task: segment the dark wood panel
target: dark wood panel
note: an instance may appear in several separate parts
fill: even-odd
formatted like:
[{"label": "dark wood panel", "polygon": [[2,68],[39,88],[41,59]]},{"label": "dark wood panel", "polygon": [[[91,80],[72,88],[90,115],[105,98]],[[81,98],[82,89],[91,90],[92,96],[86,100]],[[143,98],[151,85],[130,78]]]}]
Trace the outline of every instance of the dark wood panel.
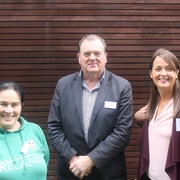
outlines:
[{"label": "dark wood panel", "polygon": [[[35,47],[42,46],[46,46],[50,44],[52,47],[56,47],[56,46],[60,47],[65,45],[71,49],[72,44],[73,45],[75,45],[79,42],[76,40],[64,40],[46,39],[41,39],[35,40],[31,39],[29,40],[25,39],[21,40],[14,40],[0,39],[0,45],[7,46],[18,46],[17,48],[19,48],[19,46],[35,46]],[[164,39],[158,40],[151,39],[147,40],[142,39],[136,40],[130,39],[132,40],[115,40],[109,39],[111,40],[106,40],[106,43],[111,47],[116,46],[120,46],[120,48],[123,46],[130,46],[137,45],[137,43],[140,47],[142,46],[146,46],[151,45],[151,46],[155,44],[159,46],[164,46],[164,44],[172,43],[170,44],[173,45],[179,45],[179,39],[175,40],[168,40]],[[77,47],[76,48],[77,50]],[[46,49],[47,51],[47,48]]]},{"label": "dark wood panel", "polygon": [[115,21],[113,22],[120,21],[157,21],[155,22],[160,21],[180,21],[180,17],[178,15],[174,16],[165,16],[167,15],[161,16],[135,16],[131,15],[124,17],[126,16],[93,16],[95,15],[89,16],[77,16],[73,15],[75,16],[50,16],[52,17],[46,16],[0,16],[6,21],[82,21],[80,22],[89,21],[105,21],[103,22],[110,21]]},{"label": "dark wood panel", "polygon": [[[22,58],[37,58],[44,57],[48,58],[49,57],[53,58],[64,57],[71,57],[75,58],[77,53],[78,52],[73,52],[69,50],[69,52],[63,51],[65,52],[49,52],[51,51],[43,52],[25,52],[25,50],[22,54],[20,47],[19,51],[12,52],[8,52],[2,51],[0,53],[0,57],[4,58],[9,57],[16,57],[17,59]],[[150,59],[150,58],[155,50],[160,47],[154,46],[154,50],[152,46],[152,50],[147,49],[146,51],[138,50],[140,51],[136,51],[130,50],[128,52],[126,48],[123,52],[121,49],[118,53],[117,51],[107,53],[110,55],[107,57],[111,58],[112,56],[117,58],[117,57],[121,58],[128,57],[132,57],[133,59],[134,55],[136,58],[140,57],[146,57]],[[166,48],[170,50],[176,54],[176,56],[178,56],[180,55],[179,46],[167,46],[167,45],[163,47]],[[171,48],[168,48],[169,47]],[[132,53],[129,53],[130,52]]]},{"label": "dark wood panel", "polygon": [[[100,32],[101,33],[92,32],[90,33],[95,33],[107,40],[109,39],[116,40],[127,40],[125,39],[138,40],[142,39],[151,40],[163,40],[161,39],[175,40],[180,39],[180,38],[179,34],[173,34],[173,36],[170,36],[170,32],[164,33],[158,32],[153,34],[149,34],[145,32],[142,32],[138,34],[131,34],[124,32],[117,33],[116,30],[114,33],[112,28],[112,32],[107,34]],[[43,39],[56,39],[60,40],[65,39],[69,40],[73,39],[78,41],[79,40],[85,35],[86,35],[86,32],[80,34],[80,33],[75,34],[75,32],[67,34],[68,33],[59,34],[61,33],[51,34],[48,33],[38,34],[32,32],[30,33],[25,33],[21,34],[17,33],[5,34],[0,34],[0,39],[40,39],[40,40]],[[85,22],[81,23],[82,24]]]},{"label": "dark wood panel", "polygon": [[[150,89],[149,62],[154,51],[160,47],[165,47],[180,57],[180,1],[176,0],[158,0],[145,1],[143,0],[102,0],[45,0],[1,0],[0,5],[0,70],[1,72],[0,81],[11,80],[18,82],[23,86],[26,92],[26,98],[23,115],[30,121],[37,123],[41,126],[46,136],[47,131],[46,126],[50,104],[54,91],[58,79],[65,75],[79,71],[78,61],[76,56],[77,52],[77,44],[80,38],[88,33],[95,33],[103,37],[107,41],[108,47],[108,58],[107,69],[118,75],[123,76],[131,82],[133,93],[134,112],[148,103]],[[141,130],[134,119],[133,123],[131,139],[129,144],[125,151],[127,164],[128,180],[133,180],[136,178],[139,156],[139,150],[137,144]],[[48,174],[48,180],[56,180],[56,173],[57,155],[49,144],[51,153],[51,157]]]},{"label": "dark wood panel", "polygon": [[[29,22],[23,21],[24,22],[20,21],[18,23],[13,21],[1,21],[0,23],[0,27],[4,28],[6,27],[13,28],[11,27],[17,28],[20,26],[21,28],[32,27],[36,28],[41,27],[49,27],[53,28],[62,27],[69,27],[76,28],[77,26],[77,22],[79,28],[86,27],[86,28],[91,27],[97,27],[110,28],[108,27],[115,28],[124,27],[128,28],[141,27],[145,28],[152,27],[167,27],[167,28],[171,27],[175,28],[180,27],[180,24],[175,21],[168,21],[170,22],[164,21],[155,22],[149,21],[134,21],[136,22],[130,21],[117,21],[116,23],[113,21],[108,21],[104,22],[98,21],[94,21],[92,22],[86,21],[82,23],[78,21],[71,21],[71,23],[70,23],[67,21],[41,21],[35,22],[27,21]],[[79,41],[79,37],[72,37],[71,40],[78,39]],[[48,39],[51,39],[51,35],[48,34]],[[68,38],[70,37],[65,37],[66,40],[70,39]],[[8,10],[4,10],[5,12]],[[27,36],[26,40],[28,38]]]},{"label": "dark wood panel", "polygon": [[[14,81],[23,82],[29,83],[34,82],[49,82],[49,81],[53,82],[57,82],[57,80],[62,76],[60,76],[57,74],[53,76],[51,76],[47,74],[43,76],[38,76],[38,78],[35,76],[17,76],[13,77],[13,79]],[[134,82],[145,81],[149,81],[150,79],[149,75],[147,72],[145,75],[145,73],[142,75],[139,74],[131,76],[130,74],[125,74],[124,77],[125,78],[131,81],[131,82],[136,81]],[[12,77],[12,75],[8,74],[4,74],[3,78],[6,77],[6,79],[11,79]]]},{"label": "dark wood panel", "polygon": [[[106,0],[84,0],[83,3],[97,3],[95,4],[101,3],[106,4],[113,3],[111,4],[115,3],[119,3],[123,4],[123,3],[127,4],[136,3],[144,3],[144,0],[128,0],[128,3],[127,0],[110,0],[112,1]],[[179,1],[175,0],[170,0],[172,1],[166,0],[158,0],[160,1],[155,0],[151,0],[151,1],[146,2],[146,4],[153,4],[151,3],[162,4],[162,2],[165,6],[165,3],[171,4],[174,3],[179,4]],[[44,2],[44,0],[23,0],[23,3],[32,4],[37,4],[35,3],[40,4],[38,3],[43,4]],[[67,0],[46,0],[46,3],[49,4],[63,3],[67,4]],[[11,3],[22,4],[22,1],[20,0],[16,0],[15,2],[12,0],[2,0],[1,3],[6,3],[4,4],[9,3],[7,4]],[[74,0],[72,1],[68,2],[70,3],[82,3],[82,1],[80,0]]]},{"label": "dark wood panel", "polygon": [[137,10],[133,10],[121,9],[116,10],[112,9],[108,10],[108,12],[107,13],[107,9],[101,9],[101,11],[100,11],[96,9],[91,9],[91,11],[88,11],[83,9],[82,8],[80,12],[79,9],[75,9],[69,10],[68,11],[64,9],[59,10],[54,10],[52,11],[51,9],[47,10],[35,9],[31,10],[22,10],[20,11],[16,9],[10,10],[4,9],[6,10],[1,10],[1,12],[0,16],[42,16],[47,16],[48,14],[48,17],[55,16],[74,16],[76,13],[76,16],[80,16],[85,15],[83,16],[88,16],[93,14],[93,16],[106,16],[107,14],[111,14],[111,16],[128,16],[132,15],[137,16],[160,16],[176,16],[180,15],[180,12],[178,8],[175,10],[170,10],[165,13],[162,11],[152,9],[148,10],[144,9],[141,9],[141,11]]},{"label": "dark wood panel", "polygon": [[137,10],[148,9],[163,10],[178,9],[180,5],[180,2],[177,0],[173,0],[170,2],[162,0],[158,1],[154,0],[148,3],[144,3],[144,0],[138,1],[139,3],[135,0],[132,2],[125,0],[122,3],[122,0],[118,3],[117,0],[110,1],[108,0],[103,0],[103,4],[101,0],[92,0],[94,1],[89,0],[85,2],[80,0],[79,1],[75,3],[74,1],[72,2],[67,3],[67,0],[62,0],[65,2],[64,3],[56,1],[53,3],[44,3],[44,1],[40,3],[34,2],[29,2],[27,6],[27,3],[23,3],[21,2],[17,3],[12,0],[8,3],[4,0],[0,7],[0,9],[20,9],[18,10],[27,9],[60,9],[65,9],[69,10],[74,9],[85,9],[89,10],[96,9],[100,9],[100,10],[104,9],[108,10],[113,9],[128,9],[126,10],[137,9]]},{"label": "dark wood panel", "polygon": [[[20,54],[22,54],[26,55],[26,52],[33,52],[34,55],[34,52],[40,53],[38,52],[49,52],[49,50],[52,54],[52,52],[61,53],[61,57],[62,55],[62,53],[67,52],[73,52],[71,51],[77,52],[77,47],[75,46],[50,46],[49,48],[49,45],[43,46],[39,46],[33,45],[35,46],[0,46],[0,51],[3,52],[23,52]],[[113,45],[108,47],[109,52],[113,52],[113,51],[118,52],[124,51],[122,52],[129,51],[149,51],[154,51],[154,49],[157,49],[163,46],[158,45],[150,46],[137,46],[133,45],[129,46]],[[172,46],[174,45],[168,46],[167,45],[163,47],[166,47],[167,49],[178,50],[179,50],[179,46]],[[75,58],[76,57],[75,54],[73,54]],[[46,56],[50,54],[48,53],[47,53]],[[114,53],[112,54],[115,55]],[[25,53],[23,53],[24,51]]]},{"label": "dark wood panel", "polygon": [[[8,71],[3,71],[2,69],[0,79],[4,78],[3,76],[9,75],[14,76],[41,76],[46,75],[44,76],[49,75],[58,75],[60,77],[64,75],[66,75],[71,73],[78,72],[76,71],[80,69],[73,69],[71,70],[67,68],[68,69],[57,71],[53,70],[49,70],[47,68],[45,71],[41,70],[43,71],[29,70],[28,69],[25,71],[23,70],[19,71],[21,70],[15,71],[16,70],[11,71],[7,70]],[[145,71],[143,73],[143,70],[141,71],[135,69],[132,71],[128,70],[124,70],[124,69],[121,70],[117,69],[119,70],[108,69],[110,70],[114,73],[119,75],[123,75],[127,74],[132,76],[135,75],[139,74],[143,75]]]},{"label": "dark wood panel", "polygon": [[[10,66],[5,65],[7,64],[1,64],[1,67],[3,70],[8,69],[8,70],[13,69],[19,70],[21,69],[26,70],[24,69],[30,70],[32,70],[31,69],[35,71],[37,70],[41,70],[52,69],[50,70],[57,69],[61,70],[72,69],[80,69],[80,67],[78,63],[76,64],[40,64],[36,63],[37,64],[13,64]],[[112,64],[109,64],[107,65],[109,69],[133,69],[131,70],[135,69],[135,70],[143,68],[147,68],[147,65],[142,64],[138,64],[122,63],[116,63]]]},{"label": "dark wood panel", "polygon": [[[77,64],[78,62],[78,61],[76,57],[54,57],[56,58],[48,57],[38,57],[34,58],[28,57],[30,58],[23,58],[19,57],[19,58],[14,57],[10,57],[4,56],[3,58],[1,55],[1,59],[0,64],[18,64],[35,63],[52,64]],[[142,54],[141,53],[142,57],[132,57],[134,58],[123,56],[125,57],[121,57],[115,58],[117,57],[109,57],[108,55],[108,60],[107,64],[112,63],[110,64],[119,63],[124,64],[128,63],[141,64],[146,64],[149,68],[150,56],[150,55],[154,53],[149,54],[149,58]],[[73,54],[76,56],[76,53]],[[113,53],[112,55],[114,55]]]},{"label": "dark wood panel", "polygon": [[[164,34],[173,33],[180,33],[180,30],[177,28],[168,28],[168,31],[167,28],[160,27],[146,28],[124,28],[122,27],[116,28],[110,29],[112,28],[99,28],[95,27],[89,28],[51,28],[44,27],[40,28],[11,28],[13,29],[1,28],[0,30],[0,34],[9,34],[14,33],[12,34],[24,33],[47,33],[47,30],[49,34],[53,34],[60,33],[58,34],[69,33],[75,33],[73,32],[81,33],[85,33],[83,32],[90,33],[94,32],[99,33],[112,33],[112,31],[115,33],[131,34],[146,33],[150,34],[157,33],[166,33]],[[180,15],[179,17],[179,23],[180,21]],[[109,21],[112,21],[112,19],[109,19]],[[176,17],[174,18],[177,20],[178,20]],[[167,16],[166,18],[163,19],[167,19]]]}]

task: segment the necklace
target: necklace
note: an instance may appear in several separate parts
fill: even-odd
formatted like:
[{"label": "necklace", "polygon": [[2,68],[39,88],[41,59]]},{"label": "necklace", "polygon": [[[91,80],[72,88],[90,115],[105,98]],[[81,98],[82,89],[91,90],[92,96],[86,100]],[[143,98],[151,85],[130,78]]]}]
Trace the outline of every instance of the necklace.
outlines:
[{"label": "necklace", "polygon": [[162,105],[161,103],[160,108],[163,109],[164,107],[163,103]]},{"label": "necklace", "polygon": [[164,103],[159,102],[159,105],[162,110],[166,105],[167,105],[170,100],[166,100],[168,101],[164,101]]}]

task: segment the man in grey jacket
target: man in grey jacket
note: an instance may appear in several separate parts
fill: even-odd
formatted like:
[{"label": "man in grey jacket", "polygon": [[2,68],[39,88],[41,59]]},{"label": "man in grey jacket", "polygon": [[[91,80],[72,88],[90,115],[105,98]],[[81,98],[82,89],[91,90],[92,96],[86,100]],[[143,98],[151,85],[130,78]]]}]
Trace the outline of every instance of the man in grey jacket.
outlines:
[{"label": "man in grey jacket", "polygon": [[52,101],[48,121],[48,135],[51,143],[58,155],[58,163],[57,172],[58,180],[75,180],[79,179],[90,180],[127,180],[126,166],[124,154],[124,150],[127,146],[130,140],[131,128],[133,117],[132,92],[131,86],[129,82],[123,78],[112,73],[105,69],[105,66],[107,62],[107,46],[105,41],[99,36],[91,34],[84,37],[78,42],[78,52],[77,56],[81,68],[80,72],[75,73],[64,77],[59,80],[56,87]]}]

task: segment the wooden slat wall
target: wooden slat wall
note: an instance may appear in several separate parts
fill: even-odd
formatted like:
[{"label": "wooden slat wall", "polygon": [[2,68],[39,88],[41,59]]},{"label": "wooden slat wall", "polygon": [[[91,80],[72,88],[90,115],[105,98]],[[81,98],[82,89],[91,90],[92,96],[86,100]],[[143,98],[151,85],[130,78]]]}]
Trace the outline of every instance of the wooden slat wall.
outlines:
[{"label": "wooden slat wall", "polygon": [[[164,47],[170,50],[180,57],[180,1],[178,0],[115,0],[14,0],[0,0],[0,81],[8,80],[12,80],[17,82],[23,86],[26,92],[25,110],[24,115],[28,120],[38,123],[43,129],[46,135],[46,124],[48,115],[49,107],[57,80],[61,77],[79,70],[78,62],[76,57],[78,40],[83,36],[90,33],[94,33],[100,35],[107,41],[109,54],[107,68],[113,72],[126,78],[131,82],[133,88],[134,112],[146,104],[149,96],[150,88],[148,70],[149,61],[152,54],[158,47]],[[139,154],[139,150],[137,146],[138,137],[141,130],[134,121],[132,131],[132,137],[129,145],[126,149],[126,153],[128,176],[128,180],[134,180],[136,176]],[[48,180],[56,180],[56,167],[57,157],[52,148],[50,146],[51,154],[51,158],[48,175]]]}]

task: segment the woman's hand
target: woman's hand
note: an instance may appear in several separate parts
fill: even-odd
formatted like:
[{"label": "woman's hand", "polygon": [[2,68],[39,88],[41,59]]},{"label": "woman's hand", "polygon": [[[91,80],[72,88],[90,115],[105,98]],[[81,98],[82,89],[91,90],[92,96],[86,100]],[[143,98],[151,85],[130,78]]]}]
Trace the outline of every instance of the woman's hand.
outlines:
[{"label": "woman's hand", "polygon": [[147,107],[149,105],[144,106],[146,107],[143,107],[134,114],[134,117],[138,124],[138,125],[142,126],[145,119],[147,119]]}]

